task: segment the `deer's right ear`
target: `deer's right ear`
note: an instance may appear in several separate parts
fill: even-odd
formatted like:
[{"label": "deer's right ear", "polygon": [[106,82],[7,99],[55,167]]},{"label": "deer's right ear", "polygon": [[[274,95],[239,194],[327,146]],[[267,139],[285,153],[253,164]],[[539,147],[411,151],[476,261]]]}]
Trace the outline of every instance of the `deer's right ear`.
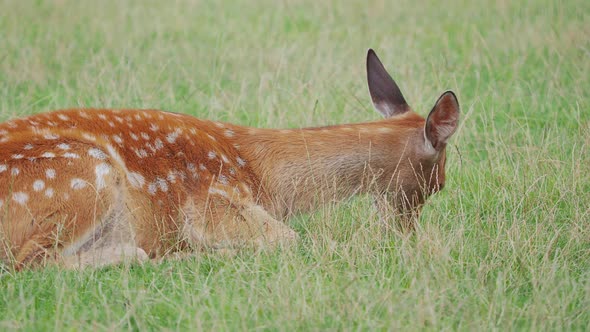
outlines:
[{"label": "deer's right ear", "polygon": [[459,104],[456,95],[451,91],[447,91],[441,95],[433,108],[427,118],[425,128],[424,130],[425,138],[436,151],[440,151],[445,148],[447,141],[457,129],[459,117]]},{"label": "deer's right ear", "polygon": [[385,117],[390,117],[404,113],[410,110],[398,86],[386,70],[374,51],[370,48],[368,51],[366,63],[367,76],[369,91],[375,108]]}]

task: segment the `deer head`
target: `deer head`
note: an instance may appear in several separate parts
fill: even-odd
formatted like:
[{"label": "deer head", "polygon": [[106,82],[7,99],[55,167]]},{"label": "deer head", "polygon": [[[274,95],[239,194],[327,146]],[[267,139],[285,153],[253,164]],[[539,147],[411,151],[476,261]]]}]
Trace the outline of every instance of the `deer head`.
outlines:
[{"label": "deer head", "polygon": [[[459,114],[459,105],[455,94],[451,91],[444,92],[436,102],[425,121],[415,115],[407,103],[398,86],[386,70],[374,51],[370,49],[367,55],[367,76],[369,90],[375,109],[387,119],[398,122],[403,121],[405,117],[413,118],[417,125],[414,131],[408,133],[403,147],[404,151],[396,164],[386,166],[376,189],[376,201],[383,218],[396,215],[406,219],[417,216],[425,200],[431,195],[441,190],[445,184],[445,170],[446,154],[445,150],[449,139],[457,129]],[[405,225],[412,225],[415,223],[407,221]],[[395,148],[400,149],[401,145]]]}]

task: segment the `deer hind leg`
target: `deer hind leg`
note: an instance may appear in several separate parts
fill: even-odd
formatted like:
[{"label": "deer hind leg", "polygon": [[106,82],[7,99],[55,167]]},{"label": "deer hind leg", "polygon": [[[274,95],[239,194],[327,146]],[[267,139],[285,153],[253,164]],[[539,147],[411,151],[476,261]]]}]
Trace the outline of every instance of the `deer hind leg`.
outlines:
[{"label": "deer hind leg", "polygon": [[48,264],[58,264],[68,268],[80,268],[88,266],[97,267],[125,262],[137,259],[144,260],[148,258],[146,253],[135,245],[133,231],[124,214],[116,207],[111,207],[101,216],[89,224],[85,232],[78,232],[72,229],[72,225],[79,223],[83,224],[82,220],[75,219],[65,222],[57,217],[44,220],[46,227],[35,232],[21,247],[15,257],[15,265],[18,270],[28,267],[40,266]]},{"label": "deer hind leg", "polygon": [[182,233],[186,240],[193,246],[222,250],[229,249],[237,249],[245,247],[251,247],[256,249],[271,248],[281,245],[289,245],[296,241],[298,237],[297,233],[287,225],[275,219],[262,207],[256,204],[251,197],[241,197],[234,195],[230,197],[228,188],[213,188],[218,190],[209,190],[208,199],[204,202],[196,200],[191,201],[183,208],[185,224]]},{"label": "deer hind leg", "polygon": [[148,260],[148,256],[144,250],[136,246],[132,230],[126,218],[116,211],[116,209],[112,209],[89,230],[77,240],[70,242],[62,248],[62,242],[59,238],[59,225],[51,229],[39,232],[29,239],[20,249],[15,258],[17,270],[20,270],[28,266],[37,266],[49,263],[56,263],[67,268],[81,268],[89,266],[98,267],[133,261],[136,260],[141,261]]},{"label": "deer hind leg", "polygon": [[144,261],[149,259],[147,253],[142,249],[137,246],[135,239],[135,232],[133,228],[134,222],[134,213],[127,208],[126,200],[129,196],[125,188],[121,183],[115,174],[111,179],[111,191],[109,197],[109,201],[108,208],[93,228],[83,237],[77,243],[73,243],[62,251],[62,261],[65,267],[70,268],[81,268],[87,266],[98,267],[134,261]]},{"label": "deer hind leg", "polygon": [[134,261],[144,261],[150,259],[145,251],[137,246],[134,239],[134,232],[129,221],[126,211],[120,209],[123,204],[119,204],[112,208],[102,219],[97,227],[92,230],[87,236],[78,243],[74,244],[62,251],[62,263],[67,268],[82,268],[87,266],[98,267]]},{"label": "deer hind leg", "polygon": [[[34,222],[29,228],[27,239],[14,255],[17,269],[49,263],[57,263],[69,268],[75,268],[87,266],[102,266],[131,260],[136,258],[142,260],[147,258],[146,253],[136,246],[134,232],[132,225],[133,215],[126,207],[127,194],[118,171],[113,166],[102,163],[100,167],[105,171],[99,186],[90,182],[70,188],[70,192],[56,192],[52,200],[38,201],[37,210],[31,212],[30,217]],[[95,174],[87,175],[85,171],[95,172],[96,162],[81,160],[82,165],[69,166],[78,168],[75,173],[82,179],[93,179]]]}]

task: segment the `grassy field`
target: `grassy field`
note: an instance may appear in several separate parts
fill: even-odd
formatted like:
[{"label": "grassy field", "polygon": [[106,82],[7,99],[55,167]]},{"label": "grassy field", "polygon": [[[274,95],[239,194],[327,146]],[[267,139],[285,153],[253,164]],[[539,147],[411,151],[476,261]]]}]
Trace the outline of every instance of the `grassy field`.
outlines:
[{"label": "grassy field", "polygon": [[316,214],[300,216],[290,221],[302,238],[295,248],[259,254],[244,253],[232,258],[204,254],[193,259],[69,272],[55,268],[18,273],[0,272],[0,330],[248,330],[586,330],[590,324],[590,1],[499,1],[483,6],[471,1],[357,1],[112,1],[4,1],[0,2],[0,120],[71,106],[158,108],[259,127],[294,127],[333,124],[377,119],[366,89],[364,59],[368,47],[375,48],[414,109],[425,116],[440,93],[447,89],[456,91],[462,106],[462,123],[449,148],[446,189],[429,201],[416,234],[408,238],[380,234],[375,212],[366,196],[323,209]]}]

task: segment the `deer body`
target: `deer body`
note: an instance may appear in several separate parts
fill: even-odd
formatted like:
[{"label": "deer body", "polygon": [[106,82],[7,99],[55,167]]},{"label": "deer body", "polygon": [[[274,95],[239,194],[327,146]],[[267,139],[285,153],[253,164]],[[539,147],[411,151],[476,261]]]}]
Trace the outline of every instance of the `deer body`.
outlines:
[{"label": "deer body", "polygon": [[[48,260],[58,260],[68,266],[101,265],[115,263],[132,258],[158,257],[174,251],[198,247],[218,248],[248,246],[258,247],[292,242],[298,236],[284,221],[293,213],[312,210],[319,205],[367,192],[373,193],[385,214],[415,212],[428,196],[444,183],[444,145],[456,126],[458,106],[452,93],[443,95],[427,120],[412,112],[405,103],[401,104],[397,95],[383,97],[382,91],[400,90],[395,86],[383,86],[382,77],[371,78],[371,72],[382,74],[377,57],[370,50],[368,58],[369,87],[376,107],[388,118],[375,122],[316,128],[280,130],[251,128],[199,119],[190,116],[154,110],[73,109],[40,114],[0,123],[0,260],[12,263],[18,268]],[[402,112],[394,111],[401,105]]]}]

